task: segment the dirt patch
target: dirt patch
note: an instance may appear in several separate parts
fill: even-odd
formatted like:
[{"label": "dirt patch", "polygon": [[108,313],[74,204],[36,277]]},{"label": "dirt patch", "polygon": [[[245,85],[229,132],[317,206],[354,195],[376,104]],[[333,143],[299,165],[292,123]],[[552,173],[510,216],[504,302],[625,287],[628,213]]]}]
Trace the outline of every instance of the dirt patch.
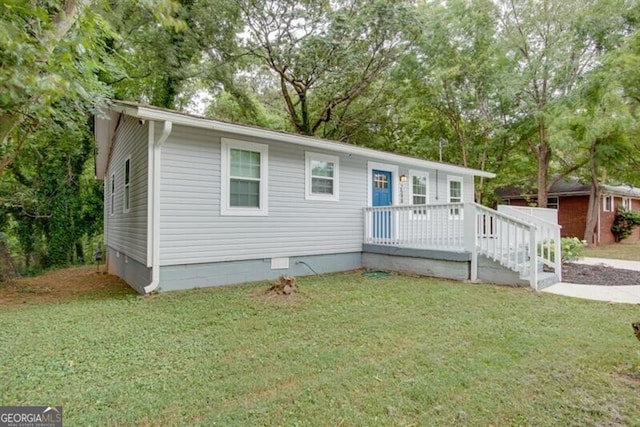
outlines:
[{"label": "dirt patch", "polygon": [[564,263],[562,269],[562,281],[570,283],[590,285],[618,286],[623,285],[640,285],[640,272],[632,270],[623,269],[619,269],[602,265],[591,265],[575,263]]},{"label": "dirt patch", "polygon": [[295,278],[290,276],[282,276],[266,290],[256,290],[251,293],[251,297],[262,301],[266,303],[273,302],[283,302],[291,304],[296,304],[304,301],[304,297],[301,296],[298,291],[298,287]]},{"label": "dirt patch", "polygon": [[55,303],[82,297],[104,297],[137,293],[118,277],[99,271],[95,267],[83,266],[56,270],[34,277],[21,278],[6,282],[0,282],[0,305],[14,305],[32,303]]}]

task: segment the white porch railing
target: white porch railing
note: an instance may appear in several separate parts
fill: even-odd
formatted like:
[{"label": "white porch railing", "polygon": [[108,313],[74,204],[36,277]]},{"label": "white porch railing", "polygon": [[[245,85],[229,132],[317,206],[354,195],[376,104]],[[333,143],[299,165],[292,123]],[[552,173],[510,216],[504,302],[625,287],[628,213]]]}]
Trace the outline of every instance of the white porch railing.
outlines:
[{"label": "white porch railing", "polygon": [[[557,210],[553,209],[539,208],[523,208],[500,205],[498,211],[509,216],[523,220],[536,226],[537,230],[536,237],[536,252],[540,261],[545,265],[553,269],[559,281],[562,281],[561,242],[561,227],[557,222]],[[555,223],[544,218],[556,218]]]},{"label": "white porch railing", "polygon": [[365,222],[365,243],[382,245],[462,251],[471,252],[471,280],[477,279],[477,255],[482,254],[529,279],[531,287],[537,290],[538,274],[538,261],[552,268],[561,281],[560,242],[560,227],[540,220],[534,223],[472,203],[451,203],[435,205],[408,205],[364,208]]},{"label": "white porch railing", "polygon": [[462,251],[465,249],[464,243],[463,204],[455,204],[429,205],[408,205],[365,208],[365,243],[384,245],[412,247],[426,247],[443,248]]}]

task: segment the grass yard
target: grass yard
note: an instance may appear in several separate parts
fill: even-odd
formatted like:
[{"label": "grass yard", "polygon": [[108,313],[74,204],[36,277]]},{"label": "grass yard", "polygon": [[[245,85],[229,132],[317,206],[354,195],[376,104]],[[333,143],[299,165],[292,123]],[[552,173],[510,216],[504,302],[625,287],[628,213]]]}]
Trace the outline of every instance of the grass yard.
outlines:
[{"label": "grass yard", "polygon": [[493,425],[640,425],[640,344],[629,325],[640,318],[639,306],[610,304],[535,293],[529,290],[407,277],[369,278],[355,272],[298,279],[301,292],[295,299],[255,297],[254,293],[267,287],[267,283],[162,294],[143,299],[122,290],[93,297],[72,295],[61,301],[10,303],[0,306],[0,405],[64,405],[65,425]]},{"label": "grass yard", "polygon": [[585,257],[592,257],[640,261],[640,240],[634,239],[632,240],[623,240],[622,242],[596,247],[589,247],[585,248]]}]

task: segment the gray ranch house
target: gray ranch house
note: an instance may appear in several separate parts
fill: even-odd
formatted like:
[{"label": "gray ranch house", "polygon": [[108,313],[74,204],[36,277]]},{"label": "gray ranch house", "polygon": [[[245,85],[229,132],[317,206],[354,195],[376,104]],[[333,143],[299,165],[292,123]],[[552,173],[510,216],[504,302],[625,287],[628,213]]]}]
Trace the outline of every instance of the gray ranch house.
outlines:
[{"label": "gray ranch house", "polygon": [[513,207],[507,212],[498,212],[474,203],[474,177],[493,178],[492,173],[389,153],[343,143],[229,123],[133,103],[117,101],[95,116],[96,176],[104,181],[104,233],[108,271],[122,278],[140,293],[221,285],[273,279],[283,274],[298,276],[363,268],[383,269],[455,279],[529,285],[536,290],[545,283],[559,281],[559,226]]}]

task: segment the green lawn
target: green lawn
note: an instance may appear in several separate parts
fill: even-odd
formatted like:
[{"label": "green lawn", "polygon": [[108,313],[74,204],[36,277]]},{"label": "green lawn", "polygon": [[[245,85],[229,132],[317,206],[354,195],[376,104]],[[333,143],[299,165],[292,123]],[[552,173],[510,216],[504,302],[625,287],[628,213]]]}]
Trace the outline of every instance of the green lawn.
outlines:
[{"label": "green lawn", "polygon": [[634,337],[630,323],[640,319],[639,307],[578,300],[519,289],[405,277],[367,278],[357,273],[300,278],[301,298],[293,302],[257,299],[250,293],[266,287],[266,283],[224,288],[167,293],[144,299],[125,294],[71,300],[43,305],[28,304],[0,307],[0,405],[64,405],[65,425],[489,425],[640,425],[640,342]]},{"label": "green lawn", "polygon": [[631,240],[624,240],[619,243],[590,248],[592,247],[585,248],[585,257],[592,257],[640,261],[640,240],[635,239]]}]

